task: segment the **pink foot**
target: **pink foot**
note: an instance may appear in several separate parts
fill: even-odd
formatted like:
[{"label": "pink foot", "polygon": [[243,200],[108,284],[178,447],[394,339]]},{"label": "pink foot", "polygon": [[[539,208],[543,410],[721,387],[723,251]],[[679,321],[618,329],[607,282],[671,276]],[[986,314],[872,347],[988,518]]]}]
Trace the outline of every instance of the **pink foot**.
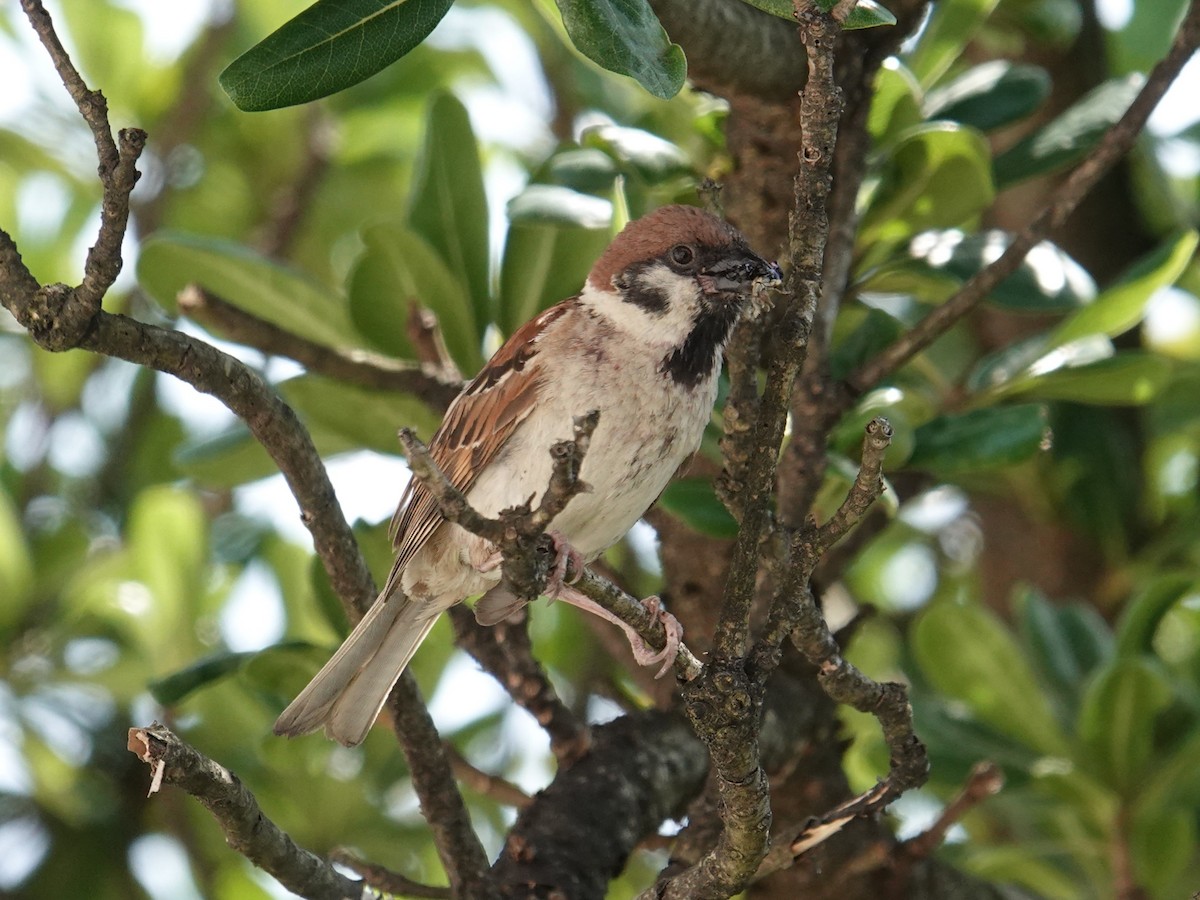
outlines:
[{"label": "pink foot", "polygon": [[661,678],[670,670],[678,654],[684,629],[676,617],[666,611],[658,597],[654,596],[642,601],[652,616],[662,623],[666,636],[666,644],[662,650],[653,650],[630,625],[582,593],[564,585],[558,593],[557,598],[615,624],[625,632],[635,659],[639,665],[646,666],[660,662],[664,663],[654,678]]}]

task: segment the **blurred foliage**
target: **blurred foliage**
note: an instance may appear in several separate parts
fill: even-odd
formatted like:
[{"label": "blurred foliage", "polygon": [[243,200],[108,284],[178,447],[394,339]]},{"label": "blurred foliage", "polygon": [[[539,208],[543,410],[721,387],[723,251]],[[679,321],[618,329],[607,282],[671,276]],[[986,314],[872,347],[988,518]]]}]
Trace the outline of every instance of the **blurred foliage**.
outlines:
[{"label": "blurred foliage", "polygon": [[[1125,225],[1154,244],[1118,280],[1101,285],[1064,249],[1045,243],[989,299],[992,314],[1020,323],[1020,338],[997,345],[960,325],[860,402],[835,431],[819,509],[830,513],[852,478],[864,421],[883,413],[898,433],[888,460],[887,526],[856,549],[841,582],[854,600],[883,610],[860,628],[850,653],[869,674],[906,679],[935,768],[925,798],[946,799],[981,757],[1005,767],[1007,790],[969,814],[942,853],[971,872],[1055,898],[1112,896],[1116,846],[1136,883],[1157,899],[1195,890],[1200,800],[1200,502],[1200,272],[1194,260],[1197,176],[1200,130],[1191,123],[1143,139],[1129,164],[1140,221]],[[230,22],[201,16],[176,51],[151,41],[150,23],[116,0],[66,0],[60,21],[89,82],[104,89],[116,121],[150,131],[127,271],[105,305],[157,323],[177,321],[176,291],[195,280],[240,308],[325,344],[414,359],[406,323],[414,303],[437,315],[450,358],[467,374],[518,324],[574,290],[623,219],[671,201],[695,202],[697,178],[727,171],[723,103],[683,88],[682,57],[649,16],[607,60],[587,45],[607,17],[645,4],[564,2],[528,4],[515,1],[395,4],[394,41],[357,34],[371,59],[327,48],[354,71],[304,89],[337,94],[312,106],[243,114],[218,89],[220,83],[247,109],[303,101],[263,75],[283,42],[311,32],[277,27],[296,10],[280,0],[241,3]],[[0,893],[34,896],[259,898],[279,891],[226,847],[200,807],[170,793],[145,801],[146,770],[124,748],[124,728],[161,718],[250,783],[268,812],[309,849],[351,844],[367,857],[432,883],[443,878],[392,739],[377,733],[357,750],[271,737],[270,721],[332,649],[346,625],[318,565],[294,540],[290,500],[266,516],[254,502],[272,465],[243,427],[154,375],[79,352],[51,356],[29,346],[9,319],[0,329],[0,412],[5,434],[0,484]],[[1137,4],[1127,24],[1105,33],[1109,79],[1049,121],[1030,126],[1054,86],[1050,72],[1019,57],[1060,52],[1078,38],[1084,14],[1073,0],[948,0],[937,5],[920,38],[878,76],[853,289],[836,323],[832,367],[845,376],[1001,252],[1011,237],[985,220],[1009,187],[1077,161],[1128,102],[1139,75],[1164,51],[1183,3]],[[0,37],[32,78],[29,101],[0,128],[0,219],[41,281],[74,281],[95,228],[98,196],[88,135],[10,6]],[[536,789],[549,775],[545,739],[452,649],[444,622],[412,665],[449,739],[476,765]],[[400,424],[431,433],[436,417],[412,399],[333,382],[226,344],[280,387],[328,457],[364,448],[392,456]],[[1058,597],[1022,586],[1002,609],[986,605],[978,502],[1000,497],[1082,546],[1090,574]],[[534,611],[534,645],[573,706],[599,716],[604,692],[633,690],[576,615],[559,605]],[[671,486],[662,506],[706,535],[729,536],[735,526],[702,477]],[[874,722],[847,712],[848,772],[864,788],[887,766]],[[660,586],[645,540],[614,549],[610,562],[644,594]],[[496,851],[513,812],[468,791],[468,804],[488,847]],[[375,572],[387,570],[389,550],[381,523],[356,527]],[[628,897],[662,861],[642,854],[610,894]],[[319,2],[302,16],[352,15],[356,4]],[[475,706],[447,700],[469,678]],[[574,48],[646,85],[604,72]],[[400,481],[367,489],[398,498]]]}]

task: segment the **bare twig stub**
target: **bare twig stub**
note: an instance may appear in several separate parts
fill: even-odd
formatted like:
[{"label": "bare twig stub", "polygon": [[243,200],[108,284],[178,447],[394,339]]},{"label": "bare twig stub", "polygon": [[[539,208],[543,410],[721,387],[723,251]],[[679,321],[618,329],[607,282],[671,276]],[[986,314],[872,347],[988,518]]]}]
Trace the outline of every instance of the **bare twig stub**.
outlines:
[{"label": "bare twig stub", "polygon": [[230,846],[273,877],[289,890],[310,900],[348,900],[367,896],[362,884],[340,874],[327,861],[300,847],[264,814],[253,795],[234,774],[184,742],[164,726],[156,724],[146,728],[130,728],[128,749],[152,767],[153,781],[180,787],[206,807],[213,816]]}]

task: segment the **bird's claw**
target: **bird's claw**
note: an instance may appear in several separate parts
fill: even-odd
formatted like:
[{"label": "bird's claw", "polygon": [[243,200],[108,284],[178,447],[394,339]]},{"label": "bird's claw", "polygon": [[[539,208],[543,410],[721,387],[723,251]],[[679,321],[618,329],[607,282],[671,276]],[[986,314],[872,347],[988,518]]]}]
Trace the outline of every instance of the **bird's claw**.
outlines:
[{"label": "bird's claw", "polygon": [[641,601],[654,620],[661,622],[666,636],[666,641],[663,649],[655,651],[642,639],[634,633],[630,633],[630,644],[636,662],[642,666],[649,666],[660,662],[664,663],[654,677],[659,680],[669,671],[678,655],[682,639],[683,629],[677,618],[666,610],[658,596],[652,596]]}]

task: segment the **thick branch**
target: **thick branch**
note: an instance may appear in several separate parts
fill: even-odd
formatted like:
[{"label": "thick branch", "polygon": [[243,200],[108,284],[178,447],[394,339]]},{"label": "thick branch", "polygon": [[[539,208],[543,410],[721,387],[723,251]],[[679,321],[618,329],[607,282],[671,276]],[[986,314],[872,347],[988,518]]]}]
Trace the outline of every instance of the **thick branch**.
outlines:
[{"label": "thick branch", "polygon": [[726,588],[726,599],[713,644],[713,659],[728,663],[744,655],[749,631],[749,612],[758,570],[759,546],[768,526],[777,452],[782,438],[793,384],[802,364],[820,289],[822,262],[828,226],[826,202],[830,189],[832,161],[842,103],[840,90],[834,82],[833,61],[835,44],[840,28],[834,20],[810,3],[798,12],[801,34],[808,52],[809,78],[802,95],[801,116],[803,139],[800,154],[801,170],[796,179],[796,207],[791,217],[789,292],[791,296],[778,323],[776,349],[768,365],[768,379],[762,396],[751,457],[746,469],[744,495],[739,499],[744,513]]},{"label": "thick branch", "polygon": [[850,407],[858,396],[896,371],[978,306],[1003,280],[1017,270],[1029,251],[1063,223],[1110,167],[1129,151],[1153,110],[1200,44],[1200,0],[1193,1],[1166,57],[1157,64],[1133,103],[1116,124],[1112,126],[1084,160],[1054,192],[1047,203],[1026,228],[1016,234],[1012,242],[1000,257],[974,275],[946,302],[935,309],[893,345],[865,364],[848,378],[838,409],[841,413]]},{"label": "thick branch", "polygon": [[264,814],[254,796],[234,774],[188,745],[164,726],[156,724],[146,728],[130,728],[128,749],[151,766],[153,773],[151,793],[155,793],[162,782],[179,786],[207,808],[217,822],[229,845],[294,893],[311,900],[344,900],[366,896],[363,885],[340,874],[327,861],[300,847]]},{"label": "thick branch", "polygon": [[180,311],[202,324],[213,328],[229,339],[273,355],[284,356],[302,364],[309,370],[338,380],[373,388],[407,393],[424,402],[437,412],[444,412],[462,386],[420,367],[363,350],[341,350],[316,343],[242,310],[212,292],[194,284],[185,287],[178,297]]}]

